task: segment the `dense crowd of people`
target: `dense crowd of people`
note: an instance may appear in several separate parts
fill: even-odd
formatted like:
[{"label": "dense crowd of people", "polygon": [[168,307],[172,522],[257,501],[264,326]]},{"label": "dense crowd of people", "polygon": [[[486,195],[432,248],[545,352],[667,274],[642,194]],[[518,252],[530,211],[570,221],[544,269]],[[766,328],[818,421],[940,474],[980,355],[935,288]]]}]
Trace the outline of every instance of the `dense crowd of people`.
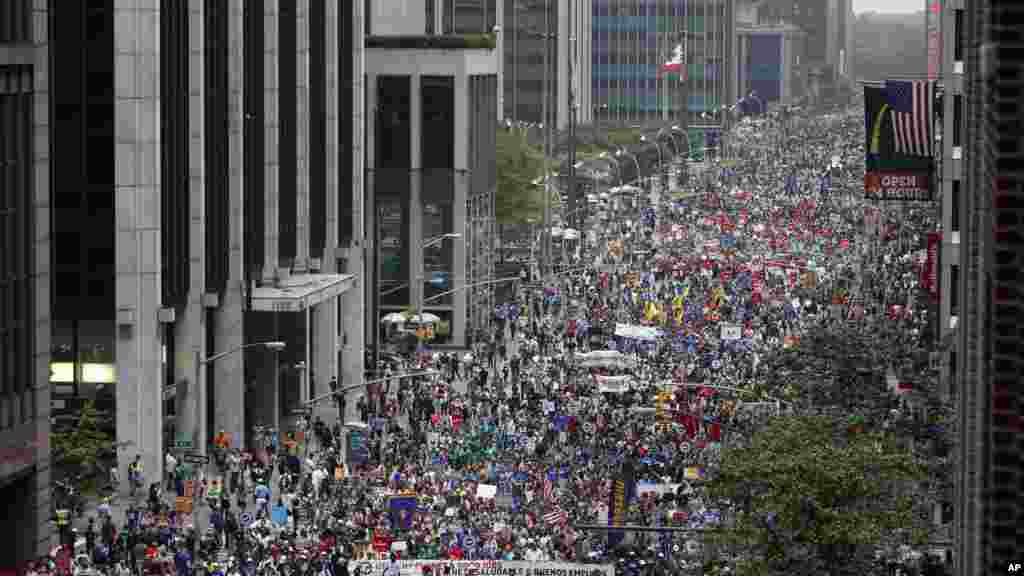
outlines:
[{"label": "dense crowd of people", "polygon": [[[351,559],[487,560],[611,564],[630,574],[640,557],[673,573],[708,559],[693,536],[607,533],[579,528],[584,525],[631,524],[698,527],[716,525],[727,512],[703,495],[702,482],[713,470],[723,445],[740,441],[765,419],[790,409],[800,401],[787,382],[776,382],[762,370],[767,358],[798,345],[803,334],[829,324],[887,321],[916,336],[927,327],[919,294],[922,236],[931,215],[915,209],[894,216],[862,199],[863,119],[856,109],[833,114],[746,119],[728,134],[728,158],[709,159],[678,188],[655,181],[594,192],[579,245],[563,245],[567,273],[546,275],[497,311],[492,345],[468,356],[421,351],[388,368],[395,374],[437,370],[441,375],[409,377],[368,389],[355,403],[360,422],[312,422],[307,433],[271,440],[247,455],[226,453],[217,473],[225,482],[207,495],[211,527],[205,533],[181,524],[155,487],[147,510],[131,511],[123,527],[101,517],[79,547],[97,566],[120,566],[121,573],[348,574]],[[629,480],[624,508],[616,508],[616,479]],[[165,482],[167,494],[184,494],[183,482],[172,474]],[[65,555],[62,567],[91,564]],[[612,550],[607,542],[623,538],[630,546]],[[407,573],[403,564],[392,564],[390,574]]]}]

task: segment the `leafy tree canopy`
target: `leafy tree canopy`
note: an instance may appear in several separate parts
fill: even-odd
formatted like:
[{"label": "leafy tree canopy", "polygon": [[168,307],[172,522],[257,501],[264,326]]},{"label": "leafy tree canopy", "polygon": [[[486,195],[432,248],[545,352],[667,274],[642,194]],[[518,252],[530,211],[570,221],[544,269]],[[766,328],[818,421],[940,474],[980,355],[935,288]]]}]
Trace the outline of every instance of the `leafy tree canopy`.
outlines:
[{"label": "leafy tree canopy", "polygon": [[53,458],[61,463],[66,469],[84,472],[95,469],[100,457],[101,453],[111,448],[113,441],[109,434],[99,429],[99,414],[92,402],[87,402],[79,412],[77,424],[73,427],[65,431],[52,432],[50,436]]},{"label": "leafy tree canopy", "polygon": [[927,521],[919,517],[914,492],[901,489],[924,479],[928,472],[910,453],[900,447],[894,434],[883,431],[851,434],[845,420],[823,415],[781,416],[754,434],[747,445],[728,447],[722,453],[721,466],[708,485],[709,496],[735,504],[734,527],[715,533],[715,539],[743,550],[740,574],[807,573],[864,574],[876,551],[891,543],[914,542],[926,539]]},{"label": "leafy tree canopy", "polygon": [[543,215],[543,189],[534,183],[552,165],[545,161],[542,150],[529,144],[525,136],[514,130],[498,130],[496,151],[497,187],[495,212],[498,224],[523,224],[533,219],[540,220]]}]

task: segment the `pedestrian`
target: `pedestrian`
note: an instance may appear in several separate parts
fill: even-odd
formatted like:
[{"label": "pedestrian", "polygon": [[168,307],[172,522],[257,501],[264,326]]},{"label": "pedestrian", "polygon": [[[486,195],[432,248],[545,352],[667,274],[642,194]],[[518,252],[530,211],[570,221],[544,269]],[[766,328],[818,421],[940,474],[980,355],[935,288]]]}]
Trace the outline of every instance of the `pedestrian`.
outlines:
[{"label": "pedestrian", "polygon": [[167,451],[165,457],[166,490],[171,491],[175,489],[175,480],[176,476],[177,460],[170,451]]}]

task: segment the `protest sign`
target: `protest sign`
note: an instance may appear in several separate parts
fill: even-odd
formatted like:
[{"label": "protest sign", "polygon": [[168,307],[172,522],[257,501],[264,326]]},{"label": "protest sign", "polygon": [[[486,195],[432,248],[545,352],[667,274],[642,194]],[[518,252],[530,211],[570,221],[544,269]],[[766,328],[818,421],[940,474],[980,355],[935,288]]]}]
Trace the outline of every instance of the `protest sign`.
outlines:
[{"label": "protest sign", "polygon": [[[401,576],[422,576],[428,569],[433,574],[443,574],[447,576],[614,576],[614,566],[609,564],[582,564],[563,562],[496,561],[492,560],[482,561],[412,560],[400,560],[396,562]],[[348,571],[351,576],[382,576],[392,563],[389,561],[363,560],[365,561],[349,561]]]}]

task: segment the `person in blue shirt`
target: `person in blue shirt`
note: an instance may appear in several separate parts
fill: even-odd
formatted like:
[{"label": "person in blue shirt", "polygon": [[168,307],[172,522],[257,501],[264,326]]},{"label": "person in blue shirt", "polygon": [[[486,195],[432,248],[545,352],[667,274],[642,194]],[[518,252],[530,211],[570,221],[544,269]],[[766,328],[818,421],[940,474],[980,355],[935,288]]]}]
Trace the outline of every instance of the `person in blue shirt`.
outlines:
[{"label": "person in blue shirt", "polygon": [[175,564],[177,576],[191,576],[192,570],[192,557],[187,547],[182,546],[175,555]]},{"label": "person in blue shirt", "polygon": [[262,510],[265,514],[269,514],[269,504],[271,497],[271,491],[265,484],[258,484],[254,490],[254,494],[257,502],[258,509]]}]

